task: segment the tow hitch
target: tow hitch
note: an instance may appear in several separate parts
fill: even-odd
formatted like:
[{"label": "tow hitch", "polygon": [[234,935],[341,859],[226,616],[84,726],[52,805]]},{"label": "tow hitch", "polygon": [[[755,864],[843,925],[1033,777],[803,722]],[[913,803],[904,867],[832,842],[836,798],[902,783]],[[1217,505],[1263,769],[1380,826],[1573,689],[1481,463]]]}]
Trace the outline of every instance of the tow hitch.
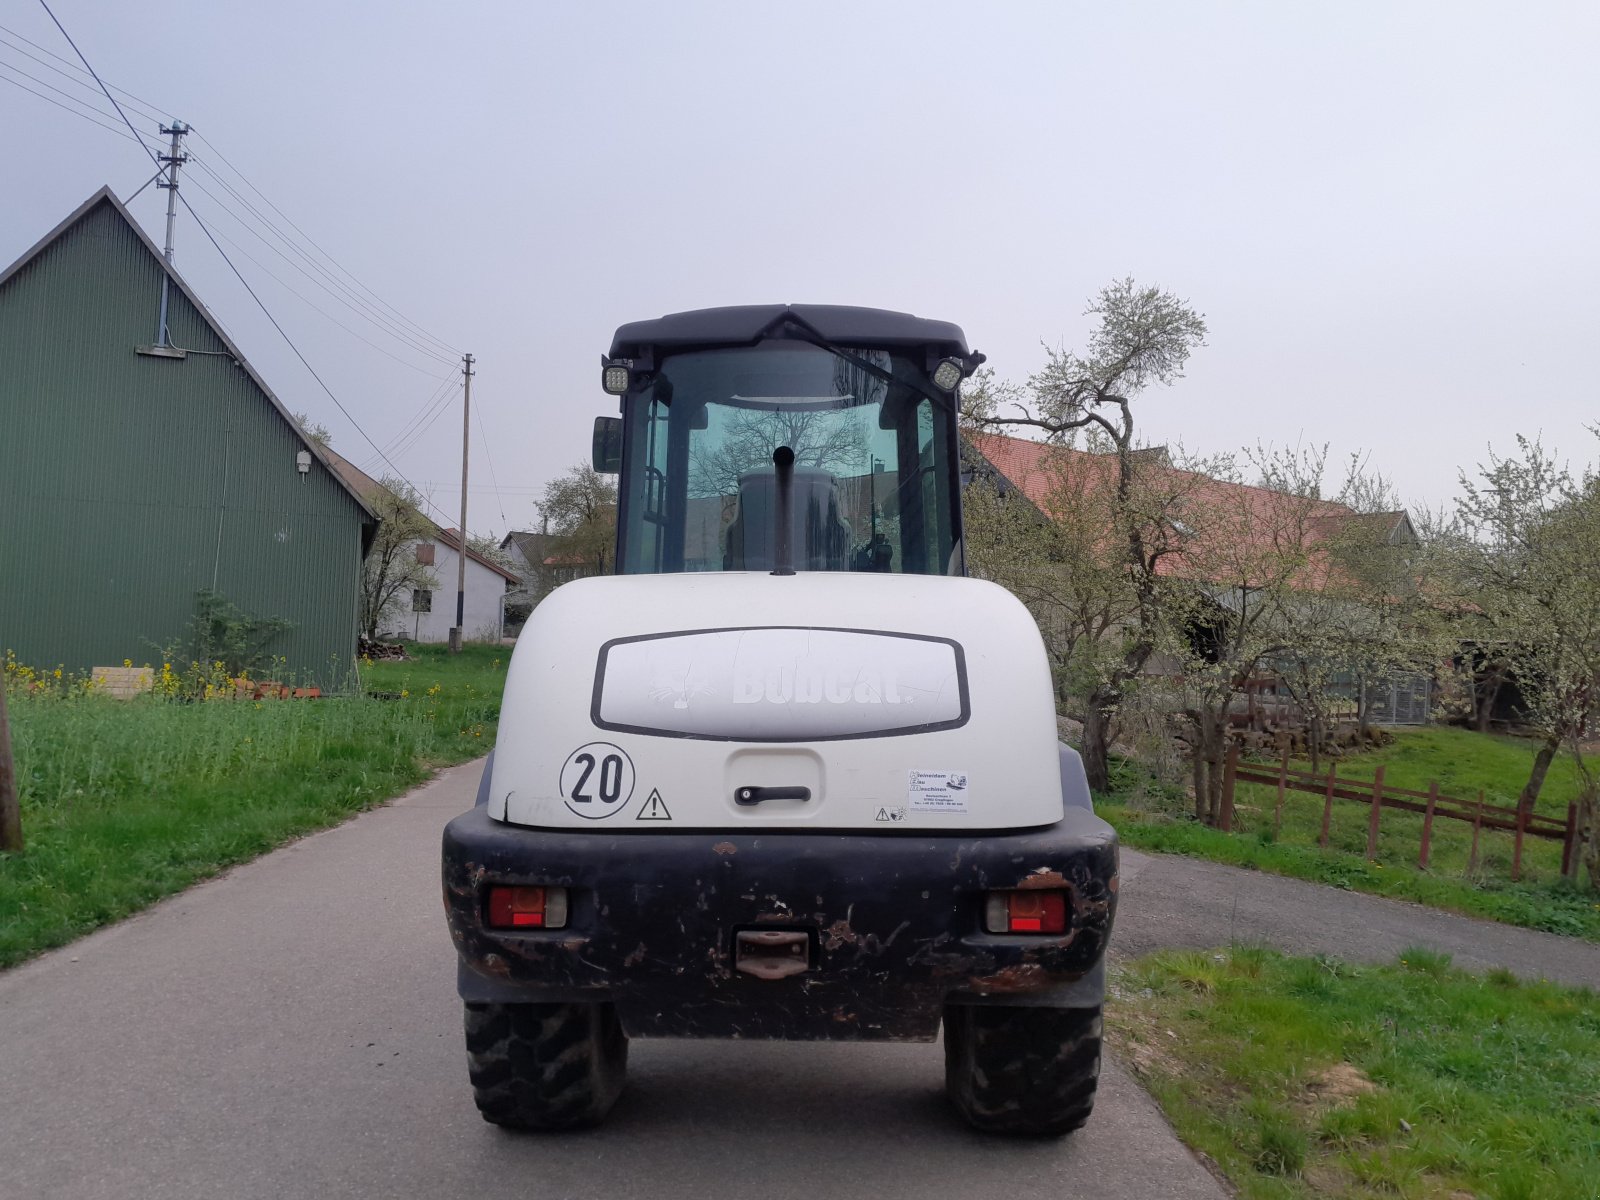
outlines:
[{"label": "tow hitch", "polygon": [[736,969],[760,979],[771,980],[786,978],[807,971],[811,964],[811,934],[802,930],[764,929],[737,930],[735,936],[734,956]]}]

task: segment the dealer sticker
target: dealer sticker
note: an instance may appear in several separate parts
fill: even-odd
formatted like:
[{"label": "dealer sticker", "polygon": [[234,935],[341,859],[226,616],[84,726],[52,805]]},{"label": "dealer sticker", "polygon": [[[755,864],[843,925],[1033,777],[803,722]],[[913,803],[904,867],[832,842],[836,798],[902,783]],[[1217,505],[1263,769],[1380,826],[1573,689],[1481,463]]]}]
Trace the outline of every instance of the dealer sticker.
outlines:
[{"label": "dealer sticker", "polygon": [[966,772],[913,770],[909,772],[908,807],[910,811],[919,812],[967,814],[968,776]]}]

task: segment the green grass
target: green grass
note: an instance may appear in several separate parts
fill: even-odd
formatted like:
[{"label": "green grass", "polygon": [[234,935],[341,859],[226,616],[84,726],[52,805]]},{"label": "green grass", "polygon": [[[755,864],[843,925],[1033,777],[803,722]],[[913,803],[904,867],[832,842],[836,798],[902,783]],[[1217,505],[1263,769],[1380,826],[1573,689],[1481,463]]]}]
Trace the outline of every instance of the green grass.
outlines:
[{"label": "green grass", "polygon": [[1247,1200],[1325,1197],[1479,1198],[1486,1200],[1593,1200],[1600,1198],[1600,1001],[1591,991],[1519,981],[1504,971],[1477,977],[1451,968],[1447,956],[1409,950],[1392,966],[1356,967],[1323,958],[1295,958],[1258,948],[1211,952],[1165,952],[1137,961],[1116,975],[1107,1019],[1108,1039],[1157,1098],[1183,1140],[1210,1158]]},{"label": "green grass", "polygon": [[[1418,869],[1422,815],[1383,809],[1376,858],[1365,857],[1369,807],[1337,799],[1333,806],[1328,850],[1318,847],[1323,803],[1321,795],[1287,792],[1281,831],[1274,833],[1275,787],[1239,785],[1233,834],[1224,834],[1192,820],[1192,801],[1177,789],[1160,787],[1135,763],[1120,763],[1111,794],[1097,801],[1097,811],[1116,827],[1126,844],[1140,849],[1189,855],[1428,905],[1521,926],[1600,940],[1600,893],[1560,878],[1561,843],[1526,837],[1521,882],[1510,881],[1514,842],[1510,833],[1484,830],[1476,870],[1468,872],[1472,827],[1465,822],[1435,819],[1429,870]],[[1475,797],[1480,786],[1490,801],[1513,803],[1533,756],[1528,742],[1445,727],[1398,731],[1394,744],[1372,753],[1336,760],[1340,777],[1371,780],[1380,761],[1386,765],[1386,783],[1423,791],[1431,777],[1440,779],[1442,793]],[[1538,809],[1564,818],[1573,783],[1569,768],[1559,773],[1553,768]]]},{"label": "green grass", "polygon": [[433,769],[482,754],[492,746],[508,649],[469,645],[458,659],[433,646],[414,648],[414,661],[372,663],[361,670],[365,689],[392,693],[394,700],[357,694],[313,700],[176,702],[149,696],[123,701],[83,694],[55,698],[9,695],[25,841],[22,855],[0,855],[0,968],[59,945],[302,834],[332,825],[425,779]]},{"label": "green grass", "polygon": [[[1394,743],[1353,757],[1322,761],[1321,770],[1333,764],[1339,775],[1371,780],[1376,765],[1384,764],[1386,783],[1401,788],[1425,792],[1431,779],[1439,782],[1441,793],[1467,800],[1475,799],[1479,788],[1484,789],[1487,803],[1513,806],[1530,773],[1537,745],[1530,739],[1475,732],[1454,726],[1427,726],[1394,730]],[[1564,820],[1568,802],[1576,798],[1579,784],[1576,770],[1569,758],[1559,757],[1552,762],[1536,810]],[[1308,770],[1309,763],[1292,761],[1290,766]]]}]

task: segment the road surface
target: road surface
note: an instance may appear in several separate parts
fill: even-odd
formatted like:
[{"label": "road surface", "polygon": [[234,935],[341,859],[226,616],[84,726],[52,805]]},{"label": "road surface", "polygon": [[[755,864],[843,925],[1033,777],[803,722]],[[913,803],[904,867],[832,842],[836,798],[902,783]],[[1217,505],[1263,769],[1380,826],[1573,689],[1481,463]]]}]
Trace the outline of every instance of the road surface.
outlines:
[{"label": "road surface", "polygon": [[446,819],[470,805],[480,767],[469,763],[385,807],[267,856],[0,977],[0,1196],[30,1200],[441,1197],[636,1200],[746,1196],[759,1200],[884,1198],[1220,1200],[1226,1193],[1175,1138],[1150,1100],[1115,1062],[1107,1061],[1098,1108],[1088,1128],[1063,1140],[986,1139],[962,1126],[944,1106],[938,1046],[634,1042],[628,1091],[605,1127],[573,1136],[513,1136],[481,1122],[468,1092],[452,961],[438,889],[438,833]]},{"label": "road surface", "polygon": [[1414,944],[1449,953],[1456,966],[1479,971],[1502,966],[1526,978],[1545,978],[1577,986],[1600,987],[1600,944],[1444,912],[1426,907],[1181,856],[1146,854],[1123,848],[1120,859],[1121,899],[1111,944],[1114,957],[1134,957],[1163,947],[1209,948],[1236,943],[1264,943],[1297,954],[1327,954],[1350,961],[1390,962]]}]

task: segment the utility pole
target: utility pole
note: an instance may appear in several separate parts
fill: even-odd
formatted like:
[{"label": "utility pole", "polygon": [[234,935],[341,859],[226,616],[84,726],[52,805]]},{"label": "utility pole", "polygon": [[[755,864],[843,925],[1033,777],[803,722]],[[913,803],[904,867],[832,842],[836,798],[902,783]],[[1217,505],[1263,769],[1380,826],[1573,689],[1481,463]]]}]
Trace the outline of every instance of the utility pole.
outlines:
[{"label": "utility pole", "polygon": [[[171,136],[170,154],[159,156],[159,161],[167,165],[166,180],[158,182],[157,186],[168,190],[168,197],[164,256],[169,266],[174,260],[174,232],[180,167],[189,157],[181,151],[181,140],[190,130],[182,121],[174,120],[172,126],[160,126],[161,134]],[[170,345],[167,324],[170,280],[163,273],[160,310],[156,344],[160,346]]]},{"label": "utility pole", "polygon": [[472,367],[475,360],[472,354],[463,354],[464,391],[463,396],[463,429],[462,474],[458,558],[458,585],[456,603],[456,622],[449,635],[449,648],[451,653],[460,653],[463,637],[464,613],[464,589],[467,554],[467,519],[468,469],[470,434],[470,385],[474,374]]}]

